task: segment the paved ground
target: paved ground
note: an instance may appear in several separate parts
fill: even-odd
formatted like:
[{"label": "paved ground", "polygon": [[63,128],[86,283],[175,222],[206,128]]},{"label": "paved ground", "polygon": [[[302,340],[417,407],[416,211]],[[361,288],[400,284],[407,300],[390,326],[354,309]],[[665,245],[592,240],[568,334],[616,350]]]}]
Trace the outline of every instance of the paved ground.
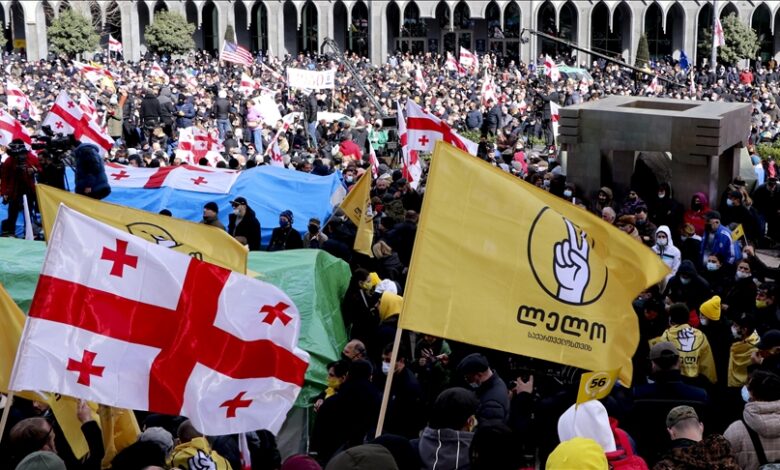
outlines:
[{"label": "paved ground", "polygon": [[780,250],[769,250],[761,249],[755,251],[760,260],[770,267],[778,267],[780,264]]}]

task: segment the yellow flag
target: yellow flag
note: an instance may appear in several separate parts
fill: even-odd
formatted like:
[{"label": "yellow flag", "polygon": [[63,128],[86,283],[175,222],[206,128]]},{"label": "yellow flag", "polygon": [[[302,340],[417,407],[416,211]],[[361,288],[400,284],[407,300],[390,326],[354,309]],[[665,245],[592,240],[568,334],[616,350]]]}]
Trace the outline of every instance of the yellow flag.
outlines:
[{"label": "yellow flag", "polygon": [[611,371],[588,372],[582,374],[577,399],[576,404],[581,404],[591,400],[598,400],[608,396],[616,382],[620,370],[613,370]]},{"label": "yellow flag", "polygon": [[103,202],[43,185],[37,185],[38,204],[41,212],[44,231],[47,237],[51,232],[60,203],[91,217],[159,245],[166,246],[202,260],[241,273],[246,273],[247,250],[237,241],[223,230],[217,228],[127,207]]},{"label": "yellow flag", "polygon": [[4,288],[0,285],[0,313],[2,320],[0,327],[0,390],[8,390],[9,383],[21,335],[25,321],[25,316]]},{"label": "yellow flag", "polygon": [[115,408],[101,405],[98,411],[102,433],[105,453],[102,464],[102,468],[109,468],[111,463],[116,455],[127,447],[136,442],[141,432],[133,411],[131,410]]},{"label": "yellow flag", "polygon": [[370,202],[371,178],[371,174],[367,170],[346,196],[341,205],[341,207],[345,214],[358,228],[354,246],[354,251],[373,257],[371,247],[373,240],[374,231],[373,218],[373,213]]},{"label": "yellow flag", "polygon": [[737,241],[741,238],[745,236],[742,224],[739,224],[734,230],[732,233],[732,239],[733,241]]},{"label": "yellow flag", "polygon": [[407,283],[400,328],[591,370],[621,369],[621,382],[631,384],[631,359],[639,340],[638,321],[631,302],[643,289],[660,281],[669,271],[665,264],[648,248],[592,214],[442,142],[438,142],[435,148]]}]

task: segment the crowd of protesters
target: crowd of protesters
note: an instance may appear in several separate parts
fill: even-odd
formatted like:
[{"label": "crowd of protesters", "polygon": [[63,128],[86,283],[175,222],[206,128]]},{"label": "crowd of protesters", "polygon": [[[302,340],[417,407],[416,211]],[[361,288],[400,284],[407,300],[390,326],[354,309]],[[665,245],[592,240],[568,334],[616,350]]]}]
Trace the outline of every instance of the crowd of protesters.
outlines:
[{"label": "crowd of protesters", "polygon": [[[483,73],[449,71],[442,56],[398,54],[379,66],[359,57],[350,58],[361,79],[380,104],[378,110],[343,65],[329,57],[304,55],[283,59],[261,57],[249,73],[274,93],[282,115],[300,111],[303,116],[278,139],[288,169],[322,175],[340,172],[348,189],[369,169],[369,144],[382,159],[371,192],[375,226],[372,258],[353,252],[356,228],[339,209],[329,221],[310,219],[304,236],[292,229],[293,212],[282,212],[268,246],[261,246],[259,223],[245,197],[235,197],[227,231],[252,250],[323,249],[351,264],[352,280],[341,307],[348,338],[340,359],[328,365],[328,386],[314,402],[308,453],[282,461],[270,432],[249,433],[253,469],[598,469],[754,469],[780,459],[780,269],[765,265],[755,250],[780,243],[780,195],[773,161],[755,153],[755,143],[774,140],[780,130],[778,71],[771,68],[685,71],[672,62],[654,64],[655,71],[640,75],[604,61],[590,64],[587,78],[550,81],[539,66],[486,55],[480,65],[491,73],[498,91],[494,100],[481,99]],[[412,99],[456,129],[480,141],[478,157],[599,216],[653,250],[672,270],[666,280],[642,293],[633,304],[641,332],[631,388],[617,385],[608,398],[575,406],[580,370],[405,331],[393,370],[390,359],[425,188],[425,176],[414,182],[399,168],[397,138],[381,117],[395,115],[396,103]],[[753,105],[749,153],[755,173],[747,181],[737,177],[717,202],[698,192],[690,201],[678,201],[667,181],[642,182],[623,195],[608,187],[587,195],[565,178],[551,126],[551,101],[566,106],[615,94],[745,102]],[[225,148],[220,166],[243,170],[270,163],[266,149],[283,122],[261,123],[253,99],[239,90],[243,68],[219,62],[207,54],[193,53],[182,59],[158,59],[170,80],[150,78],[153,61],[109,63],[116,81],[92,85],[64,59],[27,63],[10,56],[5,58],[5,78],[18,84],[44,113],[62,88],[76,96],[84,91],[95,99],[117,144],[106,158],[119,163],[153,167],[182,164],[175,154],[179,129],[194,126],[216,131]],[[189,469],[241,469],[236,436],[203,436],[183,417],[137,414],[144,430],[137,442],[116,455],[112,469],[180,468]],[[50,410],[38,403],[18,399],[3,440],[4,468],[39,469],[82,469],[99,469],[104,447],[90,413],[81,408],[77,414],[91,451],[86,461],[75,461]],[[284,66],[314,69],[338,68],[335,89],[307,93],[288,89],[283,82]],[[58,173],[44,151],[38,168],[19,183],[5,163],[2,168],[3,199],[13,201],[19,188]],[[374,439],[385,380],[394,375],[382,435]],[[203,222],[222,228],[216,203],[203,207]],[[334,121],[315,119],[318,110],[346,115]],[[650,86],[653,74],[679,83]],[[423,92],[414,77],[419,66],[428,89]],[[27,112],[12,111],[34,129]]]}]

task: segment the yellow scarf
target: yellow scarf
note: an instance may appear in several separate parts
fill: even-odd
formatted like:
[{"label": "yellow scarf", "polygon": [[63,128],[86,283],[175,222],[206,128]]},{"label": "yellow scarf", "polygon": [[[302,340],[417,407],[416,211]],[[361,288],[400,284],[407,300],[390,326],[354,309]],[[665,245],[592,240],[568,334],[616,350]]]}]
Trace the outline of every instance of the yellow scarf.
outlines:
[{"label": "yellow scarf", "polygon": [[748,377],[747,369],[751,362],[751,355],[758,349],[754,346],[759,342],[759,335],[754,331],[752,335],[744,340],[733,343],[730,350],[730,354],[728,370],[728,387],[740,387],[746,384]]}]

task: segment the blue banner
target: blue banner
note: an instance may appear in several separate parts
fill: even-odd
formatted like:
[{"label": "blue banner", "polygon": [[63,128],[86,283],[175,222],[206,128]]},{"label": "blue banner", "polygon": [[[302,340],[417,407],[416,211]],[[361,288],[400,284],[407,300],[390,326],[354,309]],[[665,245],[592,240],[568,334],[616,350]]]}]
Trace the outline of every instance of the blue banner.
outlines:
[{"label": "blue banner", "polygon": [[[320,176],[278,167],[260,166],[241,172],[229,194],[208,194],[164,187],[157,189],[127,188],[112,188],[112,193],[104,201],[157,213],[163,209],[168,209],[174,217],[197,222],[202,219],[203,205],[213,200],[219,207],[219,218],[227,228],[228,216],[232,211],[230,201],[239,196],[245,197],[261,223],[263,246],[269,243],[272,230],[278,226],[280,213],[286,209],[294,213],[293,227],[302,234],[306,232],[309,218],[316,217],[324,224],[331,214],[334,206],[340,202],[346,192],[338,172],[328,176]],[[74,188],[73,172],[68,168],[68,188]],[[17,234],[23,233],[23,219],[20,213],[17,224]],[[7,206],[0,206],[0,220],[7,219]]]}]

